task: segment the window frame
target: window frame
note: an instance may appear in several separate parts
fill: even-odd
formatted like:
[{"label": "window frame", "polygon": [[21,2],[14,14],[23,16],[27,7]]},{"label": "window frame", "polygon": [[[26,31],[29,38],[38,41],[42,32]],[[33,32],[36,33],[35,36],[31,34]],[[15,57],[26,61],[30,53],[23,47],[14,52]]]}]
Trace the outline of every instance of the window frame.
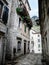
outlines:
[{"label": "window frame", "polygon": [[38,42],[40,42],[40,39],[38,39]]},{"label": "window frame", "polygon": [[21,41],[18,41],[17,46],[17,52],[20,52],[21,50]]},{"label": "window frame", "polygon": [[1,8],[0,19],[2,19],[2,17],[4,9],[4,4],[5,3],[1,2],[3,4],[0,4]]},{"label": "window frame", "polygon": [[26,34],[26,25],[24,25],[24,31]]},{"label": "window frame", "polygon": [[38,44],[38,48],[40,48],[40,44]]},{"label": "window frame", "polygon": [[18,28],[19,27],[20,29],[21,18],[19,18]]},{"label": "window frame", "polygon": [[[5,3],[1,1],[1,2],[3,5],[3,7],[0,3],[2,9],[0,17],[1,23],[5,24],[6,26],[8,19],[9,10],[8,6],[5,4],[7,3]],[[6,10],[8,10],[8,11],[6,11],[6,15],[5,15],[4,16],[5,12],[5,6],[7,9]],[[5,21],[4,19],[3,16],[4,18],[6,16],[6,17]]]}]

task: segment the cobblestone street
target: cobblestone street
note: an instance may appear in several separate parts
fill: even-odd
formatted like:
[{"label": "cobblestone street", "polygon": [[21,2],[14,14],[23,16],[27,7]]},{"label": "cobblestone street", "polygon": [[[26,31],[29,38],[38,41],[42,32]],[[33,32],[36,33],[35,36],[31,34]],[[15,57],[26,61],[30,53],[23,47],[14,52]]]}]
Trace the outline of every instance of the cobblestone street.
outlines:
[{"label": "cobblestone street", "polygon": [[[40,54],[34,54],[33,53],[29,54],[23,55],[15,60],[15,62],[18,62],[14,65],[42,65],[41,61],[41,57],[42,58]],[[9,65],[10,65],[10,64],[9,63]]]}]

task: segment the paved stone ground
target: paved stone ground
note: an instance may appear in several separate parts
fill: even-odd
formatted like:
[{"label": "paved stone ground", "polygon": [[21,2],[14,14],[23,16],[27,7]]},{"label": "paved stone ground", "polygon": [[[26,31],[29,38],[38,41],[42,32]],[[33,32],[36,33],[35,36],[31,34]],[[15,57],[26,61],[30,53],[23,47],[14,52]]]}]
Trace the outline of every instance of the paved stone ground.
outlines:
[{"label": "paved stone ground", "polygon": [[30,53],[32,54],[27,54],[18,58],[17,61],[18,63],[14,65],[42,65],[41,60],[41,55],[40,54],[36,54]]},{"label": "paved stone ground", "polygon": [[15,60],[15,62],[18,62],[15,64],[6,64],[9,65],[42,65],[41,61],[41,57],[42,58],[40,54],[35,54],[31,53],[29,54],[23,55]]}]

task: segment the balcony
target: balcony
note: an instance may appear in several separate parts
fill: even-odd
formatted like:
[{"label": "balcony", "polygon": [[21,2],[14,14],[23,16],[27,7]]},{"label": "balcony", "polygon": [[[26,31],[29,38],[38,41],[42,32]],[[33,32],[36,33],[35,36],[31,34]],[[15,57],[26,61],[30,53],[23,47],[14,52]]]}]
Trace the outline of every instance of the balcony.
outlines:
[{"label": "balcony", "polygon": [[16,10],[17,14],[22,16],[23,14],[23,8],[16,8]]},{"label": "balcony", "polygon": [[28,27],[29,25],[31,29],[32,25],[32,22],[30,18],[29,14],[23,2],[21,1],[23,0],[20,0],[20,4],[19,5],[17,9],[16,7],[16,11],[18,15],[20,15],[24,23],[25,21],[27,24]]},{"label": "balcony", "polygon": [[27,12],[22,8],[17,8],[16,10],[17,14],[21,16],[22,20],[22,21],[27,23],[27,26],[30,26],[31,29],[32,25],[32,22],[28,14],[24,14]]},{"label": "balcony", "polygon": [[19,14],[21,16],[27,16],[28,14],[28,13],[25,7],[22,6],[17,8],[16,9],[17,14]]},{"label": "balcony", "polygon": [[[23,2],[22,0],[19,0],[19,4],[17,9],[16,7],[16,11],[21,15],[25,15],[23,16],[29,15],[24,3]],[[19,9],[19,13],[18,11]]]}]

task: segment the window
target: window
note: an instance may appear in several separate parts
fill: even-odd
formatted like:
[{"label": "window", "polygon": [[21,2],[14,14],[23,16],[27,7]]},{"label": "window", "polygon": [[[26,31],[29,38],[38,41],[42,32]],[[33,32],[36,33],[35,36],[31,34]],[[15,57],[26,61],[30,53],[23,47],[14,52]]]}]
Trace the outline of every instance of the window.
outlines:
[{"label": "window", "polygon": [[26,33],[26,26],[25,24],[24,30]]},{"label": "window", "polygon": [[28,51],[29,49],[29,42],[28,44]]},{"label": "window", "polygon": [[40,49],[37,50],[40,51]]},{"label": "window", "polygon": [[40,48],[40,44],[38,44],[38,48]]},{"label": "window", "polygon": [[18,27],[20,27],[21,19],[20,17],[19,19],[19,23]]},{"label": "window", "polygon": [[9,9],[8,10],[7,6],[3,5],[5,4],[0,1],[0,19],[2,19],[3,23],[6,24],[8,19],[8,15]]},{"label": "window", "polygon": [[13,53],[15,57],[16,49],[17,48],[13,48]]},{"label": "window", "polygon": [[33,41],[30,42],[33,44]]},{"label": "window", "polygon": [[18,40],[17,51],[21,51],[21,42],[19,41]]},{"label": "window", "polygon": [[38,37],[40,36],[39,34]]},{"label": "window", "polygon": [[4,8],[2,19],[4,22],[4,24],[6,24],[8,19],[8,14],[9,10],[5,5]]},{"label": "window", "polygon": [[33,37],[32,38],[33,40]]},{"label": "window", "polygon": [[1,20],[1,16],[3,7],[3,4],[0,0],[0,18]]},{"label": "window", "polygon": [[40,42],[40,39],[38,39],[38,42]]},{"label": "window", "polygon": [[28,35],[30,32],[29,27],[28,29]]}]

